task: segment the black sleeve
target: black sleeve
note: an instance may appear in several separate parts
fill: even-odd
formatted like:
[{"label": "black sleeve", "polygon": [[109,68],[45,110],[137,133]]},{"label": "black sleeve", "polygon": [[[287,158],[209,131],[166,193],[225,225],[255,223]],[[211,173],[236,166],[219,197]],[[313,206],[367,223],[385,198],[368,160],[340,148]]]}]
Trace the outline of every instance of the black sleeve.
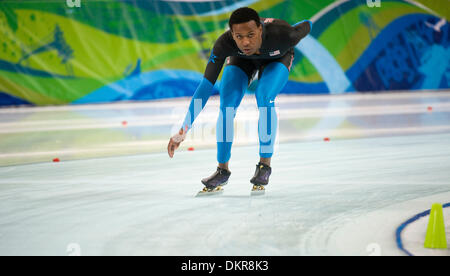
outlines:
[{"label": "black sleeve", "polygon": [[297,45],[300,41],[302,39],[309,34],[311,30],[312,22],[308,20],[305,20],[301,22],[296,24],[295,24],[289,34],[290,45],[293,46]]},{"label": "black sleeve", "polygon": [[223,67],[226,58],[231,55],[232,51],[230,44],[228,31],[218,38],[214,45],[209,59],[205,70],[204,77],[210,81],[214,85]]}]

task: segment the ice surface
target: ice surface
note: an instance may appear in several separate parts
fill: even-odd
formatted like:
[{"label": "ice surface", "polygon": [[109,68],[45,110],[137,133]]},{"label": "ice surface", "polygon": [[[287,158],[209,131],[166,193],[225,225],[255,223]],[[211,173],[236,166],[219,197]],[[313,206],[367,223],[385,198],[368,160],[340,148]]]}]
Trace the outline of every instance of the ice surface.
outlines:
[{"label": "ice surface", "polygon": [[[114,156],[82,154],[53,163],[50,157],[64,150],[93,150],[102,148],[101,141],[82,140],[91,135],[83,123],[114,117],[119,124],[122,118],[113,107],[106,113],[102,106],[93,111],[78,109],[61,111],[73,122],[72,112],[88,116],[69,130],[40,130],[42,120],[64,120],[50,111],[18,109],[23,113],[3,110],[0,114],[10,126],[0,136],[12,149],[2,145],[3,166],[0,170],[0,255],[312,255],[404,255],[396,246],[395,231],[399,225],[414,215],[430,208],[433,202],[450,203],[450,132],[444,127],[450,125],[445,92],[430,95],[418,94],[408,97],[403,94],[395,95],[388,101],[368,95],[361,98],[305,98],[295,104],[280,97],[280,141],[272,161],[273,172],[264,196],[250,197],[251,180],[258,157],[258,146],[249,142],[233,147],[230,168],[232,175],[222,196],[195,198],[196,193],[203,188],[199,180],[210,175],[217,165],[215,148],[206,146],[187,151],[181,148],[171,160],[165,151],[171,126],[162,126],[160,138],[145,139],[149,132],[156,134],[157,127],[146,122],[141,116],[157,116],[158,112],[142,108],[143,115],[134,110],[126,128],[116,127],[115,132],[99,123],[100,128],[112,133],[137,136],[133,150],[120,152],[111,147]],[[420,249],[426,222],[418,221],[405,229],[403,236],[405,247],[417,255],[437,254]],[[410,105],[412,101],[420,101],[409,114],[406,107],[397,115],[352,115],[352,112],[369,112],[357,107],[376,106],[371,112],[389,109],[387,105]],[[333,128],[314,129],[318,124],[307,125],[304,117],[291,115],[308,108],[313,112],[323,111],[324,116],[317,113],[313,119],[317,122],[331,120]],[[162,140],[159,152],[147,149],[138,152],[139,146]],[[64,137],[66,146],[45,145],[55,134]],[[210,138],[190,137],[185,143],[192,146],[196,140],[208,145]],[[351,129],[366,130],[361,137],[346,136]],[[26,162],[25,148],[32,150],[37,145],[31,162]],[[338,111],[335,101],[345,101],[348,109]],[[431,101],[434,107],[433,115],[426,112],[426,107]],[[450,222],[449,211],[444,209],[447,228]],[[16,161],[9,163],[7,154],[15,154]],[[18,119],[17,114],[27,114],[28,119]],[[127,138],[119,142],[129,145],[132,141]],[[324,143],[322,134],[332,138]],[[297,126],[298,130],[287,129],[288,125]],[[140,120],[142,124],[133,128],[133,123]],[[111,146],[111,141],[104,139],[103,144]],[[39,119],[31,124],[30,116]],[[337,116],[343,122],[336,125]],[[284,141],[283,134],[292,138]],[[450,255],[448,250],[439,254]]]}]

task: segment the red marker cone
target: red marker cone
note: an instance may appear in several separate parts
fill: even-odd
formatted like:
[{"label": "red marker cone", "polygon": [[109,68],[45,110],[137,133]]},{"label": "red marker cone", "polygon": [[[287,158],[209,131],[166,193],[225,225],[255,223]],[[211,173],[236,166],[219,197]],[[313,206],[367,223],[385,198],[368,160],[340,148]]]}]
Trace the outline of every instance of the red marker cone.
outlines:
[{"label": "red marker cone", "polygon": [[188,151],[194,151],[194,147],[190,147],[189,146]]},{"label": "red marker cone", "polygon": [[329,142],[330,140],[330,138],[326,137],[324,139],[325,142]]},{"label": "red marker cone", "polygon": [[124,126],[127,126],[127,121],[122,121],[122,125]]},{"label": "red marker cone", "polygon": [[427,110],[431,112],[433,109],[430,105],[429,107],[428,105]]},{"label": "red marker cone", "polygon": [[60,162],[60,159],[59,158],[55,158],[54,157],[53,162]]}]

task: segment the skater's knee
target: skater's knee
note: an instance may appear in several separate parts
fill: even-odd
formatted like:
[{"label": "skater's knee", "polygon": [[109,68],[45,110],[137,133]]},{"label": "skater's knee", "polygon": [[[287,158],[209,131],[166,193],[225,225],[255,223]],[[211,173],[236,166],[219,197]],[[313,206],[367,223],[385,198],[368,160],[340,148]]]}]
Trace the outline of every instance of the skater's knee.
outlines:
[{"label": "skater's knee", "polygon": [[273,93],[269,90],[265,90],[267,91],[257,91],[256,96],[257,106],[260,108],[264,107],[267,108],[275,107],[275,99],[277,95],[277,93]]},{"label": "skater's knee", "polygon": [[262,97],[257,97],[257,104],[258,108],[267,108],[274,107],[274,99],[272,99],[266,96]]}]

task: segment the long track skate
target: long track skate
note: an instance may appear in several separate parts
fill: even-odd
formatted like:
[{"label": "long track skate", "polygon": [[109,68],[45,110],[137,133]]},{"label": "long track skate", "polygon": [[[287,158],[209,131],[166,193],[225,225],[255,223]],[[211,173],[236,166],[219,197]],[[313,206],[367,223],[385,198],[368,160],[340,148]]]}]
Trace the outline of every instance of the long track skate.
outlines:
[{"label": "long track skate", "polygon": [[196,196],[197,197],[211,196],[215,196],[223,194],[223,190],[224,191],[222,186],[217,186],[219,187],[208,189],[210,188],[204,187],[203,190],[199,191]]},{"label": "long track skate", "polygon": [[250,195],[253,196],[260,196],[265,194],[265,187],[261,185],[253,185]]}]

